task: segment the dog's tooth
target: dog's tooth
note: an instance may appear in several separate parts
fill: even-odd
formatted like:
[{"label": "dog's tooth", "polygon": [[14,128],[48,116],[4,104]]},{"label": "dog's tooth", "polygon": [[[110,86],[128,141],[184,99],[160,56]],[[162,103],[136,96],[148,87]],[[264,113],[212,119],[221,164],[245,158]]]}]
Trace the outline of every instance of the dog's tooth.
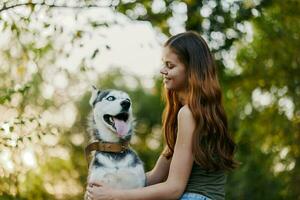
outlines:
[{"label": "dog's tooth", "polygon": [[110,122],[113,123],[114,123],[113,118],[111,117],[109,117]]}]

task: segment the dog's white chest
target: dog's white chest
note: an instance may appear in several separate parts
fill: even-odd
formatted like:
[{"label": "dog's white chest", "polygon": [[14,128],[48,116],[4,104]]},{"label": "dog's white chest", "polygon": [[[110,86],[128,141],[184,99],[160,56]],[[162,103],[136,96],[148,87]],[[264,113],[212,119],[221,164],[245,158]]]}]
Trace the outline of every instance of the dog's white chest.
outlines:
[{"label": "dog's white chest", "polygon": [[94,158],[90,167],[89,178],[89,182],[100,182],[107,185],[111,186],[115,188],[119,188],[126,189],[143,187],[145,184],[145,174],[142,163],[141,163],[136,154],[132,150],[124,156],[111,156],[108,154],[97,153]]}]

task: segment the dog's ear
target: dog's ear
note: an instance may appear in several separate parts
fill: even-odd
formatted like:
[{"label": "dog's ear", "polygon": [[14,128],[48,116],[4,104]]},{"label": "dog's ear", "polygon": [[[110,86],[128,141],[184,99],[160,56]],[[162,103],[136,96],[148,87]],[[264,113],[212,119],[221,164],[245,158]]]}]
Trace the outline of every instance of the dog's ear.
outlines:
[{"label": "dog's ear", "polygon": [[92,107],[93,105],[93,104],[97,97],[100,92],[93,84],[92,87],[92,94],[89,102]]}]

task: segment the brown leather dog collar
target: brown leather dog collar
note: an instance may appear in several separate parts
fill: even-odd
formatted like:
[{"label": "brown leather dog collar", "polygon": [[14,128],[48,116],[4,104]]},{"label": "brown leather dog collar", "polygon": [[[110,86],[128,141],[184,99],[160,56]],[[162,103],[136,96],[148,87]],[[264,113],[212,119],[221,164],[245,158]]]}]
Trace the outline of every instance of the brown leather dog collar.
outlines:
[{"label": "brown leather dog collar", "polygon": [[129,142],[128,141],[120,143],[110,143],[101,141],[98,141],[88,144],[86,148],[85,147],[85,151],[86,159],[89,166],[89,160],[90,162],[89,156],[91,152],[97,150],[95,151],[108,152],[121,153],[128,149]]}]

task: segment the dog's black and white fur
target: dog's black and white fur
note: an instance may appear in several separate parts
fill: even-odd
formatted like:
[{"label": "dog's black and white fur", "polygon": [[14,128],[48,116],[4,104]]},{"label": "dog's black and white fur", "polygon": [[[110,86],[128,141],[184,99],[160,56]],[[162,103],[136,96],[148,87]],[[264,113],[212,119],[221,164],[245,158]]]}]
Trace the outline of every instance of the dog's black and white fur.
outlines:
[{"label": "dog's black and white fur", "polygon": [[[114,143],[119,143],[123,141],[129,141],[133,134],[133,125],[132,106],[130,98],[128,94],[122,91],[116,90],[107,90],[101,91],[93,87],[92,95],[89,102],[92,107],[92,112],[90,118],[90,125],[89,130],[92,142],[96,141],[100,141]],[[89,166],[88,183],[93,182],[99,182],[112,187],[126,189],[143,187],[145,184],[145,174],[143,164],[135,152],[130,148],[120,153],[104,152],[97,151],[93,153]]]}]

